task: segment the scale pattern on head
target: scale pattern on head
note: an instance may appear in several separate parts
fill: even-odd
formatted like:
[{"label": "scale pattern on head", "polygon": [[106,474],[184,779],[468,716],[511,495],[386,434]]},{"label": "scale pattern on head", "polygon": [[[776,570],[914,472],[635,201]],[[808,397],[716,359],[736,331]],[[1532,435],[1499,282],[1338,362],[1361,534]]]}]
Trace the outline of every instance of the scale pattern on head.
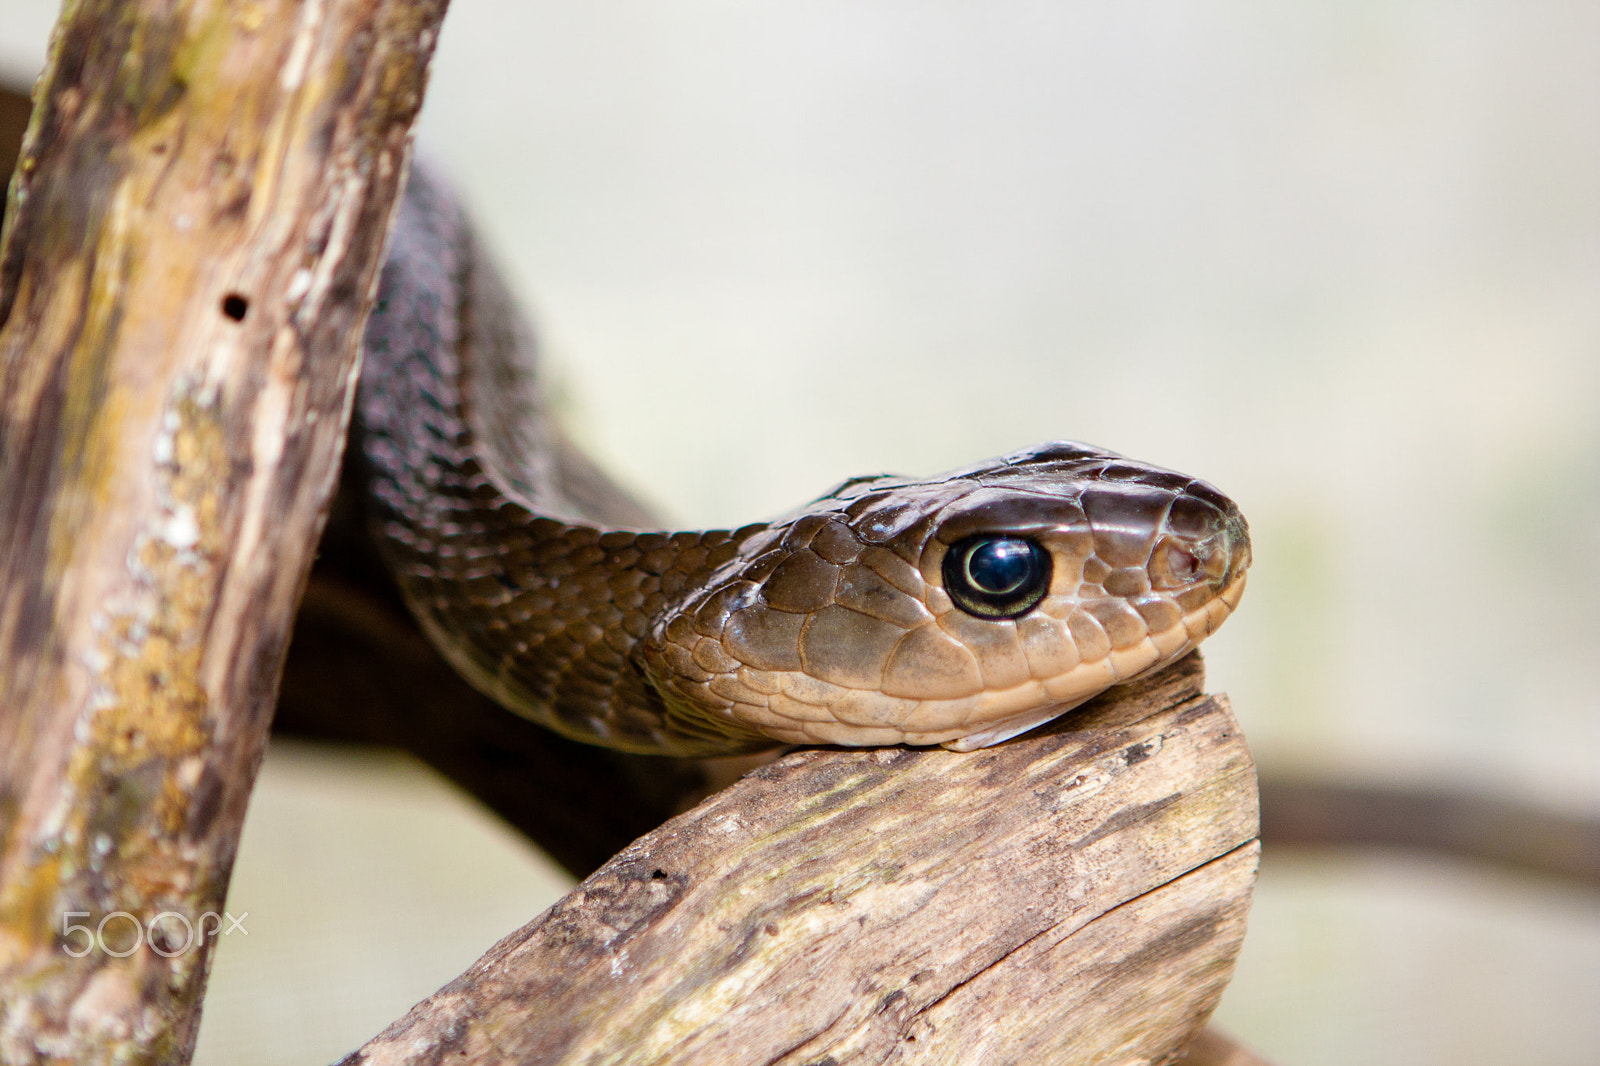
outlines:
[{"label": "scale pattern on head", "polygon": [[[996,742],[1054,717],[1107,687],[1177,658],[1215,629],[1238,602],[1250,556],[1246,526],[1235,505],[1207,483],[1076,443],[1061,441],[924,481],[889,477],[857,480],[741,543],[737,556],[710,574],[657,621],[640,647],[648,675],[680,714],[707,707],[785,741],[836,744],[942,744],[963,749]],[[1016,579],[1014,611],[972,586],[974,557],[1005,580]]]},{"label": "scale pattern on head", "polygon": [[413,171],[365,337],[357,423],[373,529],[404,596],[435,644],[474,684],[512,709],[572,737],[632,751],[706,755],[757,750],[781,742],[942,744],[963,749],[1000,741],[1057,715],[1103,689],[1178,657],[1217,627],[1239,600],[1250,555],[1246,527],[1235,505],[1206,483],[1076,443],[1049,444],[932,479],[856,478],[792,515],[735,530],[659,533],[649,513],[587,463],[545,415],[530,336],[447,189],[424,169]]}]

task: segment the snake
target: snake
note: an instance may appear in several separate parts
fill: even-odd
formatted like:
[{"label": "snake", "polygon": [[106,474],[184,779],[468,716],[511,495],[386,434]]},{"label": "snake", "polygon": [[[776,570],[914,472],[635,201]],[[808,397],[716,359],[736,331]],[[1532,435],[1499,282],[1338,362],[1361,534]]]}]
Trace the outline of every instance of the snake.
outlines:
[{"label": "snake", "polygon": [[1051,441],[934,477],[857,476],[785,515],[731,529],[673,531],[580,451],[558,423],[541,374],[535,337],[448,182],[418,159],[404,188],[363,338],[355,414],[369,523],[406,603],[433,644],[474,686],[507,708],[573,739],[631,752],[703,757],[752,753],[782,745],[931,746],[971,752],[1026,733],[1107,690],[1176,661],[1216,629],[1240,602],[1251,557],[1248,527],[1236,503],[1202,480],[1075,441]]}]

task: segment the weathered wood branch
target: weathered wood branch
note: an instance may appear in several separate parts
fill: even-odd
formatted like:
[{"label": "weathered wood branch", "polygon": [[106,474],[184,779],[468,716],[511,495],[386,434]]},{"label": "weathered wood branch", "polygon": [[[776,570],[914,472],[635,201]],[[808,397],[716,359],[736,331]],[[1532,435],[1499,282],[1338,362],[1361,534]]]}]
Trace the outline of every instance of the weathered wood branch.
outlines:
[{"label": "weathered wood branch", "polygon": [[629,847],[533,923],[502,941],[474,967],[345,1061],[350,1064],[538,1062],[745,1063],[1160,1062],[1178,1055],[1216,1003],[1241,940],[1257,858],[1255,772],[1224,699],[1200,695],[1200,660],[1192,656],[1147,682],[1098,701],[1046,732],[990,750],[961,755],[937,750],[807,750],[762,768]]},{"label": "weathered wood branch", "polygon": [[292,618],[337,472],[348,415],[355,353],[445,0],[85,0],[67,5],[53,38],[0,242],[0,926],[0,1062],[184,1062],[192,1048],[211,943],[206,915],[220,913],[244,810],[267,731]]}]

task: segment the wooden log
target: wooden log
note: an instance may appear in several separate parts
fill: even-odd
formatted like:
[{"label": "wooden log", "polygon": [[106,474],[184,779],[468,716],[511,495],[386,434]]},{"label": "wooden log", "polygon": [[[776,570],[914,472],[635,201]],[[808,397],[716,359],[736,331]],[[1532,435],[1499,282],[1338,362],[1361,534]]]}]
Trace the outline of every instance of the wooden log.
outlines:
[{"label": "wooden log", "polygon": [[192,1048],[209,953],[274,700],[288,632],[339,465],[359,337],[445,0],[82,0],[65,6],[39,87],[0,246],[0,793],[0,1062],[185,1062]]},{"label": "wooden log", "polygon": [[963,754],[934,750],[806,750],[762,768],[630,846],[537,920],[502,941],[469,970],[350,1057],[344,1063],[770,1063],[1163,1062],[1178,1056],[1216,1004],[1242,937],[1258,852],[1255,771],[1224,698],[1202,696],[1200,659],[1193,655],[1153,678],[1099,700],[1045,731],[997,748]]}]

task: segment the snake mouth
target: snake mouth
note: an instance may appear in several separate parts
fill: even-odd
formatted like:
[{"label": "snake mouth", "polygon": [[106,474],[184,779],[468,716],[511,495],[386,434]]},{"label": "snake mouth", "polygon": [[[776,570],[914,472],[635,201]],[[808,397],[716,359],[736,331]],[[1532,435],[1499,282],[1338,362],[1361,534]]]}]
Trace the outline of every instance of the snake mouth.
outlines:
[{"label": "snake mouth", "polygon": [[1216,630],[1236,608],[1243,594],[1247,576],[1243,567],[1230,569],[1226,584],[1202,605],[1181,615],[1177,622],[1159,631],[1152,630],[1142,641],[1093,661],[1086,662],[1043,686],[1045,693],[1074,691],[1080,694],[1040,703],[988,723],[985,727],[938,743],[949,751],[966,752],[988,747],[1025,734],[1071,711],[1112,686],[1126,683],[1178,660]]}]

